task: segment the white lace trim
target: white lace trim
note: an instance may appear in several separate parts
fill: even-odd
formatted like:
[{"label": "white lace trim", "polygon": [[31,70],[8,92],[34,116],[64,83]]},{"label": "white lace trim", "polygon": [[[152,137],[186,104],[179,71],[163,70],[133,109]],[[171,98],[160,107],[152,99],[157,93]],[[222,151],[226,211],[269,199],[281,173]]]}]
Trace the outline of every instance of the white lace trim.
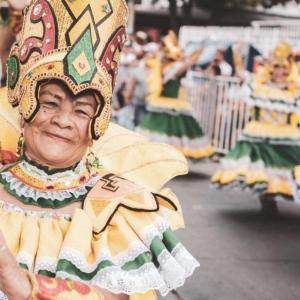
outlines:
[{"label": "white lace trim", "polygon": [[267,141],[269,144],[280,145],[291,145],[300,146],[300,131],[299,133],[299,137],[295,138],[277,138],[267,135],[267,133],[265,134],[261,134],[260,136],[256,136],[247,134],[242,134],[238,141],[242,141],[257,142],[263,143]]},{"label": "white lace trim", "polygon": [[[199,264],[185,248],[179,243],[171,253],[164,249],[157,259],[160,265],[158,270],[152,262],[146,263],[138,269],[126,271],[121,268],[127,262],[132,261],[140,255],[147,252],[151,255],[149,248],[139,241],[131,244],[128,250],[113,258],[108,249],[103,249],[97,258],[97,262],[93,264],[89,264],[82,253],[69,247],[65,247],[62,249],[58,259],[50,257],[38,257],[35,263],[34,272],[37,273],[42,270],[56,273],[56,276],[66,279],[78,280],[88,284],[96,285],[109,290],[115,293],[124,293],[128,294],[143,293],[152,289],[159,290],[162,295],[166,295],[171,290],[179,287],[184,284],[186,278],[190,276],[199,265]],[[74,264],[80,271],[87,273],[92,273],[101,262],[105,260],[110,260],[115,266],[110,266],[98,271],[92,280],[87,281],[81,280],[77,275],[71,275],[66,272],[56,272],[58,261],[64,259]],[[17,254],[18,262],[24,263],[32,270],[33,258],[25,252]],[[157,219],[158,226],[151,235],[155,239],[158,233],[162,239],[162,234],[166,229],[167,223]],[[143,234],[146,241],[150,236],[150,232],[153,227],[149,226]]]},{"label": "white lace trim", "polygon": [[141,240],[138,240],[130,244],[128,248],[123,252],[114,257],[113,258],[108,248],[101,249],[94,263],[90,264],[82,253],[70,247],[63,247],[60,252],[59,259],[48,257],[37,257],[34,268],[33,266],[34,258],[26,252],[20,252],[17,256],[17,261],[26,265],[31,269],[34,269],[36,273],[43,270],[55,273],[56,271],[58,260],[66,260],[70,262],[74,265],[81,271],[85,273],[92,273],[102,261],[109,260],[115,265],[121,267],[126,263],[135,260],[140,255],[148,252],[151,244],[156,237],[162,240],[164,232],[170,227],[169,223],[162,218],[158,217],[155,222],[155,223],[148,226],[143,230]]},{"label": "white lace trim", "polygon": [[79,162],[77,166],[73,169],[71,170],[59,171],[53,174],[48,174],[43,170],[35,166],[24,160],[18,163],[18,165],[20,168],[25,170],[25,172],[38,179],[53,184],[63,181],[71,181],[78,178],[82,175],[83,175],[86,170],[86,169],[85,165],[83,161]]},{"label": "white lace trim", "polygon": [[88,182],[81,186],[76,188],[63,190],[64,191],[43,191],[35,189],[27,185],[14,176],[8,171],[1,174],[2,178],[6,180],[10,184],[10,189],[14,191],[19,197],[24,197],[29,198],[37,202],[40,198],[48,199],[54,201],[54,200],[59,201],[63,201],[70,198],[79,198],[79,197],[87,194],[88,192],[87,188],[93,188],[99,180],[101,176],[94,176],[90,178]]},{"label": "white lace trim", "polygon": [[21,251],[21,253],[20,251],[16,257],[17,262],[20,264],[26,265],[31,272],[33,268],[34,259],[31,255],[24,251]]},{"label": "white lace trim", "polygon": [[0,209],[3,211],[11,212],[15,212],[23,214],[23,215],[38,218],[43,218],[60,219],[64,219],[68,221],[69,221],[73,218],[71,214],[64,214],[53,212],[43,211],[39,211],[27,210],[20,207],[14,204],[8,203],[0,200]]},{"label": "white lace trim", "polygon": [[[40,270],[56,273],[56,276],[66,279],[78,280],[88,284],[97,285],[110,291],[116,293],[124,293],[128,294],[143,293],[149,290],[154,289],[159,290],[162,295],[166,295],[170,291],[184,284],[186,278],[190,276],[199,265],[199,264],[188,251],[184,248],[182,244],[178,244],[170,254],[166,249],[158,256],[158,261],[160,265],[158,269],[152,263],[147,263],[138,269],[128,271],[122,270],[120,265],[111,266],[100,270],[92,280],[88,281],[81,280],[78,276],[69,274],[65,272],[56,272],[57,266],[57,260],[50,257],[38,257],[33,273],[37,274]],[[83,266],[82,254],[70,248],[65,248],[59,259],[66,259],[71,262],[83,272],[90,273],[94,270],[97,265]],[[102,260],[109,259],[108,251],[103,251]],[[32,260],[29,256],[25,254],[29,265]]]},{"label": "white lace trim", "polygon": [[120,268],[115,266],[106,268],[100,271],[96,275],[93,279],[89,281],[85,281],[81,280],[78,276],[69,274],[65,272],[57,272],[57,277],[79,281],[106,289],[116,294],[123,293],[130,295],[138,293],[144,293],[149,290],[160,290],[164,286],[164,282],[153,263],[147,263],[140,268],[135,270],[125,271]]},{"label": "white lace trim", "polygon": [[69,274],[65,272],[57,272],[57,276],[65,279],[68,278],[81,281],[90,284],[98,286],[108,290],[114,293],[123,293],[127,294],[144,293],[150,290],[159,290],[162,295],[164,296],[170,291],[184,284],[186,278],[190,276],[199,265],[199,264],[183,246],[180,243],[171,254],[166,250],[162,251],[158,258],[160,265],[159,269],[156,268],[153,263],[147,263],[138,269],[134,270],[126,271],[117,266],[109,267],[100,270],[91,281],[83,281],[77,276]]},{"label": "white lace trim", "polygon": [[124,252],[120,253],[116,256],[112,257],[108,249],[101,249],[101,250],[93,264],[90,264],[86,259],[84,255],[78,251],[72,248],[68,247],[63,247],[61,251],[59,256],[59,260],[63,259],[67,260],[73,264],[81,271],[85,273],[90,273],[94,271],[99,264],[103,261],[107,260],[111,261],[114,265],[118,266],[122,266],[126,263],[134,260],[140,255],[144,253],[149,252],[150,246],[154,239],[158,238],[162,241],[163,233],[171,227],[168,222],[158,217],[154,224],[147,226],[143,231],[140,238],[143,240],[138,240],[130,244],[128,248]]},{"label": "white lace trim", "polygon": [[42,270],[50,272],[54,274],[56,273],[57,268],[58,260],[52,257],[42,256],[38,257],[37,257],[35,264],[34,271],[35,274],[39,273]]},{"label": "white lace trim", "polygon": [[294,103],[287,103],[276,102],[263,98],[256,97],[252,96],[252,97],[247,98],[246,103],[250,106],[256,106],[260,108],[267,109],[274,111],[288,113],[300,113],[299,100],[298,100]]},{"label": "white lace trim", "polygon": [[165,250],[162,252],[158,258],[158,262],[160,263],[159,272],[165,283],[163,287],[159,289],[163,297],[172,290],[177,288],[183,285],[187,277],[191,276],[197,267],[201,266],[193,257],[183,246],[182,244],[178,244],[175,248],[171,253]]},{"label": "white lace trim", "polygon": [[292,171],[285,169],[271,168],[267,168],[262,160],[254,162],[252,162],[250,157],[246,156],[238,160],[224,158],[221,161],[222,170],[228,171],[229,170],[238,169],[245,166],[249,169],[249,173],[252,170],[256,172],[261,171],[265,172],[268,176],[274,177],[278,177],[283,178],[291,182],[293,181],[293,176]]},{"label": "white lace trim", "polygon": [[[147,111],[151,112],[164,113],[175,116],[183,115],[188,116],[192,116],[192,112],[191,109],[183,108],[185,109],[179,108],[174,108],[161,105],[162,106],[156,105],[158,106],[152,105],[151,104],[147,106]],[[176,101],[175,99],[174,101]]]}]

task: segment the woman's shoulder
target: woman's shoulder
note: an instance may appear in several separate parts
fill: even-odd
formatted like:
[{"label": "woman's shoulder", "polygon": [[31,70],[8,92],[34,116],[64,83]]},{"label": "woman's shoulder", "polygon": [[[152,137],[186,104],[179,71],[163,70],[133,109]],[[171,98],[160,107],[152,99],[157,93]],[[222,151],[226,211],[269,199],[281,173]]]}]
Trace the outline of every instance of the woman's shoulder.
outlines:
[{"label": "woman's shoulder", "polygon": [[183,227],[183,222],[180,205],[175,195],[168,189],[162,189],[158,192],[152,192],[145,187],[139,184],[110,172],[106,172],[101,175],[98,182],[92,190],[88,194],[84,203],[84,210],[93,222],[94,232],[101,232],[106,229],[113,217],[121,212],[127,214],[127,212],[140,212],[149,213],[158,212],[163,207],[178,216],[177,225],[182,224],[178,227]]},{"label": "woman's shoulder", "polygon": [[159,190],[159,193],[154,193],[142,186],[112,173],[108,173],[102,177],[94,188],[87,196],[83,210],[76,210],[68,230],[60,258],[62,262],[58,264],[58,275],[70,273],[77,279],[82,280],[89,278],[94,283],[117,293],[122,292],[129,294],[139,292],[144,293],[152,289],[160,291],[163,295],[183,284],[186,278],[192,274],[198,263],[174,235],[173,230],[184,226],[180,205],[175,195],[168,189]]}]

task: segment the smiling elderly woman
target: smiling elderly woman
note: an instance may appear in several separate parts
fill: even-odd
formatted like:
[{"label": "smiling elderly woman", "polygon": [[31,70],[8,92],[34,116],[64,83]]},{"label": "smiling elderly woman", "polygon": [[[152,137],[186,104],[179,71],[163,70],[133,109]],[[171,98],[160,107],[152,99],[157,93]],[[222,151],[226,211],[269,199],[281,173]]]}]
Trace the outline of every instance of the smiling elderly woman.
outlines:
[{"label": "smiling elderly woman", "polygon": [[[12,106],[17,107],[21,118],[22,131],[18,145],[19,158],[15,163],[6,165],[0,172],[0,279],[1,299],[19,300],[32,299],[44,300],[109,299],[157,299],[153,290],[159,290],[163,296],[183,283],[199,264],[175,237],[172,230],[181,227],[183,223],[180,207],[175,195],[161,186],[176,174],[185,171],[185,162],[181,155],[169,146],[149,143],[143,138],[118,128],[113,132],[109,128],[111,99],[120,53],[125,40],[127,7],[124,0],[34,0],[24,11],[24,25],[20,42],[13,47],[8,63],[7,97]],[[100,152],[101,165],[91,150],[93,141],[107,150]],[[11,111],[1,102],[1,108],[7,111],[6,118],[15,111]],[[4,140],[3,146],[14,137],[8,133]],[[160,166],[153,177],[153,166]],[[175,163],[181,163],[181,167],[175,171]],[[106,169],[107,161],[112,170]],[[162,167],[164,161],[168,162]]]}]

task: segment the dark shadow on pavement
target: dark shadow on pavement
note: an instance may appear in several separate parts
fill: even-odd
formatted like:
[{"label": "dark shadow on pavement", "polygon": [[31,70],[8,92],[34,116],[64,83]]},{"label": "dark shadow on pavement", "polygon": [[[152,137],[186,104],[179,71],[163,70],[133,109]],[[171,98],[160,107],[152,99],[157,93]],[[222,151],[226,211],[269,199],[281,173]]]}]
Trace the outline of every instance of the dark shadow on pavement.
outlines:
[{"label": "dark shadow on pavement", "polygon": [[[283,211],[279,211],[277,215],[264,215],[258,208],[256,211],[252,210],[238,211],[234,210],[226,211],[219,211],[219,215],[223,218],[240,224],[241,225],[245,224],[247,226],[252,223],[257,224],[263,224],[265,225],[270,224],[283,225],[287,225],[300,226],[300,213],[294,213]],[[299,211],[300,212],[300,208]]]}]

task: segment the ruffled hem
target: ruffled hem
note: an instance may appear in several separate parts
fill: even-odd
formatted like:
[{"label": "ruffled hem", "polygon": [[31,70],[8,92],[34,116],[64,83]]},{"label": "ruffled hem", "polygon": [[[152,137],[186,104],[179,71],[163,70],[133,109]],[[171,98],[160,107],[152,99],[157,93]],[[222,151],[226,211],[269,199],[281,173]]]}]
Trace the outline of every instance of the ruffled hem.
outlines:
[{"label": "ruffled hem", "polygon": [[248,104],[252,106],[257,106],[257,107],[269,109],[273,111],[283,112],[290,113],[299,113],[300,111],[299,105],[300,97],[300,90],[285,90],[273,87],[270,87],[266,84],[258,83],[254,82],[249,85],[249,92],[251,95],[247,100]]},{"label": "ruffled hem", "polygon": [[252,96],[246,100],[246,103],[250,106],[254,107],[255,106],[263,109],[267,109],[272,111],[288,113],[300,113],[300,99],[295,99],[298,100],[294,103],[288,103],[283,100],[277,99],[272,99]]},{"label": "ruffled hem", "polygon": [[194,159],[202,159],[211,157],[214,153],[214,149],[209,143],[208,137],[203,136],[193,139],[186,136],[179,137],[177,136],[168,136],[167,134],[163,134],[155,132],[141,128],[138,128],[137,131],[145,136],[152,141],[161,143],[165,143],[173,146],[183,153],[186,157]]},{"label": "ruffled hem", "polygon": [[267,143],[273,145],[277,145],[296,146],[300,146],[300,140],[296,139],[295,140],[287,138],[276,138],[265,135],[262,132],[261,136],[254,136],[243,133],[240,137],[239,142],[261,143]]},{"label": "ruffled hem", "polygon": [[136,244],[135,247],[130,247],[126,252],[119,254],[119,258],[112,258],[110,251],[107,249],[101,251],[97,260],[92,264],[89,263],[82,253],[77,250],[67,247],[63,248],[60,253],[58,259],[50,257],[37,257],[34,268],[33,267],[34,258],[29,254],[24,252],[18,254],[16,258],[20,265],[24,268],[32,271],[36,274],[40,274],[52,277],[57,277],[79,281],[106,289],[114,293],[124,293],[130,295],[138,293],[143,294],[151,290],[158,290],[164,296],[172,290],[182,286],[187,278],[192,275],[199,264],[181,243],[177,243],[172,250],[167,249],[167,244],[175,243],[165,236],[172,234],[169,228],[166,231],[161,234],[161,238],[154,233],[152,233],[154,237],[148,249],[144,244]]},{"label": "ruffled hem", "polygon": [[126,270],[116,266],[110,266],[98,271],[92,280],[83,280],[81,276],[74,271],[72,273],[64,271],[58,271],[56,275],[64,279],[68,278],[80,281],[106,289],[114,293],[124,293],[130,295],[138,293],[143,294],[151,290],[158,290],[163,297],[172,290],[182,286],[188,277],[192,275],[199,264],[181,244],[178,244],[171,253],[165,248],[157,258],[158,268],[151,262],[146,263],[138,269],[124,271]]},{"label": "ruffled hem", "polygon": [[[192,116],[192,109],[190,105],[186,102],[176,105],[176,100],[172,100],[173,103],[168,104],[170,105],[162,104],[160,105],[154,101],[147,105],[147,109],[149,112],[164,113],[177,116],[177,115],[181,115]],[[174,103],[175,101],[175,105]]]},{"label": "ruffled hem", "polygon": [[[300,202],[300,193],[297,198],[292,194],[284,192],[280,192],[281,188],[279,186],[278,191],[279,192],[272,192],[268,191],[268,183],[266,182],[254,182],[256,183],[250,185],[246,183],[247,180],[245,176],[238,175],[235,179],[235,180],[231,182],[226,184],[218,182],[213,182],[211,185],[212,188],[217,189],[229,190],[232,189],[239,189],[252,192],[254,195],[259,196],[263,196],[276,201],[277,201]],[[285,188],[282,189],[285,190]]]},{"label": "ruffled hem", "polygon": [[170,191],[165,191],[166,196],[149,193],[143,188],[112,174],[101,175],[101,181],[95,186],[86,199],[84,210],[77,209],[73,215],[71,221],[61,218],[53,219],[49,216],[35,215],[21,209],[17,210],[13,207],[7,209],[3,207],[0,213],[0,228],[3,232],[9,248],[22,267],[39,274],[48,276],[74,279],[104,288],[116,293],[123,293],[131,295],[138,293],[142,294],[154,289],[165,295],[171,290],[181,286],[200,264],[195,259],[176,238],[172,230],[181,227],[183,223],[180,207],[175,196]]},{"label": "ruffled hem", "polygon": [[244,130],[241,139],[250,138],[259,140],[260,139],[267,139],[271,141],[278,144],[282,141],[283,145],[288,143],[293,144],[300,144],[300,130],[296,126],[290,125],[281,125],[269,124],[257,121],[252,121],[246,125]]},{"label": "ruffled hem", "polygon": [[211,179],[212,187],[222,189],[237,189],[235,188],[250,190],[258,195],[268,195],[277,200],[285,199],[293,202],[294,188],[294,184],[295,184],[292,171],[288,169],[267,168],[263,161],[252,162],[248,156],[236,161],[228,159],[224,159],[222,162],[222,168],[217,171]]}]

